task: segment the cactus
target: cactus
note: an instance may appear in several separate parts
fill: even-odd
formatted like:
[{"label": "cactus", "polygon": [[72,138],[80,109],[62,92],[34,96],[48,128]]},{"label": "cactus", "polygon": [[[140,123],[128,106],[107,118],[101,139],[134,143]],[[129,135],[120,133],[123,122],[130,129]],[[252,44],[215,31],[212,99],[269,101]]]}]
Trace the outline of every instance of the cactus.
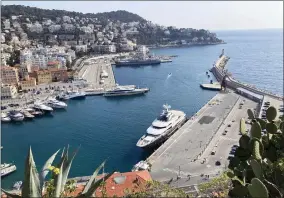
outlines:
[{"label": "cactus", "polygon": [[268,121],[271,122],[275,119],[277,115],[277,111],[275,107],[270,106],[266,111],[266,116]]},{"label": "cactus", "polygon": [[254,138],[250,140],[249,147],[251,149],[248,149],[252,152],[252,156],[255,158],[253,159],[260,160],[262,159],[261,155],[263,154],[264,150],[263,146],[259,139],[255,138]]},{"label": "cactus", "polygon": [[[2,189],[3,192],[9,197],[16,197],[14,198],[23,197],[43,197],[42,192],[44,180],[49,171],[53,169],[52,176],[54,180],[54,190],[52,193],[52,197],[56,197],[67,196],[63,194],[65,186],[71,166],[73,160],[78,150],[78,149],[68,158],[68,146],[67,149],[63,149],[63,150],[59,164],[51,169],[51,165],[53,162],[59,150],[50,157],[46,162],[41,171],[40,178],[35,165],[31,148],[30,147],[29,151],[25,166],[25,176],[22,189],[21,196],[12,194]],[[105,162],[103,162],[97,169],[85,187],[81,195],[76,197],[90,197],[96,190],[100,186],[102,182],[110,177],[113,173],[107,175],[98,180],[94,180],[100,170],[104,166]]]},{"label": "cactus", "polygon": [[273,134],[277,133],[278,128],[277,128],[276,124],[272,123],[267,123],[266,126],[266,131],[271,134]]},{"label": "cactus", "polygon": [[247,112],[249,120],[250,119],[254,119],[255,118],[254,111],[252,109],[248,109]]},{"label": "cactus", "polygon": [[282,197],[283,197],[283,195],[280,191],[276,185],[270,182],[265,179],[264,178],[263,182],[267,188],[271,197],[277,197],[275,198]]},{"label": "cactus", "polygon": [[261,180],[264,179],[262,168],[261,169],[261,164],[257,161],[253,159],[251,159],[250,162],[250,164],[254,173],[255,176]]},{"label": "cactus", "polygon": [[248,149],[249,148],[249,144],[250,138],[246,135],[242,135],[240,139],[239,138],[239,143],[240,147],[244,149]]},{"label": "cactus", "polygon": [[261,127],[259,123],[257,122],[253,122],[252,126],[250,131],[251,137],[259,139],[261,139]]},{"label": "cactus", "polygon": [[250,195],[254,198],[268,198],[269,196],[268,191],[265,185],[257,178],[253,178],[251,182],[252,183],[247,186],[247,187]]},{"label": "cactus", "polygon": [[243,118],[241,118],[240,123],[240,132],[242,135],[246,135],[247,134],[246,127],[245,119]]},{"label": "cactus", "polygon": [[238,147],[235,152],[235,156],[237,156],[241,161],[245,161],[250,158],[251,154],[250,150],[248,149],[244,149],[240,147]]},{"label": "cactus", "polygon": [[248,187],[242,186],[235,186],[231,191],[230,189],[229,195],[232,197],[236,197],[240,198],[243,197],[247,197],[247,196],[249,193],[248,189],[246,188]]},{"label": "cactus", "polygon": [[259,123],[261,127],[261,129],[266,129],[266,124],[267,122],[259,118],[256,118],[256,121],[259,122]]},{"label": "cactus", "polygon": [[283,136],[284,134],[284,123],[283,120],[280,124],[279,128],[282,133]]}]

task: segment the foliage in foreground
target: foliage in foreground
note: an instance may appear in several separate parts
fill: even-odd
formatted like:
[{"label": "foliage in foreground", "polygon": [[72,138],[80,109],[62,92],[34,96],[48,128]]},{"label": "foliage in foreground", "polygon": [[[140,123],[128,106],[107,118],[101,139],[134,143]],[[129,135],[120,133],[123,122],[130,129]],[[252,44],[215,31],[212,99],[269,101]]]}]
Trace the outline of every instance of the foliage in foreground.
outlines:
[{"label": "foliage in foreground", "polygon": [[199,193],[203,198],[205,195],[215,197],[227,197],[229,190],[229,188],[231,184],[230,179],[226,174],[227,173],[224,173],[218,177],[212,179],[208,182],[202,183],[198,185]]},{"label": "foliage in foreground", "polygon": [[187,195],[183,191],[179,189],[175,189],[166,184],[163,184],[157,181],[148,181],[144,189],[139,192],[131,194],[130,193],[125,197],[133,198],[138,197],[136,198],[145,197],[186,197]]},{"label": "foliage in foreground", "polygon": [[[283,197],[284,187],[284,127],[283,116],[281,121],[276,121],[277,111],[274,107],[269,107],[266,111],[266,116],[268,121],[256,118],[252,110],[248,110],[249,119],[251,119],[251,127],[250,134],[247,133],[245,120],[241,118],[240,125],[240,131],[242,135],[239,141],[239,146],[236,150],[234,158],[231,161],[229,167],[232,170],[226,174],[232,178],[233,188],[230,192],[229,195],[233,197],[251,197],[256,198],[260,197],[267,198]],[[265,128],[266,133],[262,133]]]},{"label": "foliage in foreground", "polygon": [[[66,151],[64,147],[59,164],[52,166],[51,165],[59,151],[55,152],[46,162],[38,175],[31,148],[29,150],[25,165],[25,176],[21,193],[21,195],[12,194],[2,189],[3,192],[9,197],[15,198],[24,197],[66,197],[70,193],[75,190],[76,186],[74,180],[67,181],[68,175],[74,158],[78,150],[74,151],[71,156],[68,156],[69,146]],[[91,177],[84,188],[83,192],[76,197],[91,197],[98,187],[100,187],[102,183],[110,177],[113,173],[108,174],[102,178],[98,180],[95,180],[99,172],[103,167],[105,163],[105,160],[96,170]],[[45,178],[50,171],[51,173],[51,179],[45,183]]]}]

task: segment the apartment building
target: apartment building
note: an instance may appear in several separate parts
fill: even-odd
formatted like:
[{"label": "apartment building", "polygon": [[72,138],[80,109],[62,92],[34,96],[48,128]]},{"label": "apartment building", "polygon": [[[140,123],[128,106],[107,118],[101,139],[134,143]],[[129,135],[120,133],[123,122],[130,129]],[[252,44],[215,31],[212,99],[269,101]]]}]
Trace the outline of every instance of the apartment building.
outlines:
[{"label": "apartment building", "polygon": [[27,76],[26,77],[23,81],[20,81],[20,83],[22,90],[24,90],[33,89],[36,85],[36,78]]},{"label": "apartment building", "polygon": [[12,67],[6,66],[2,66],[1,69],[1,82],[5,84],[16,84],[16,86],[19,82],[19,76],[18,69]]},{"label": "apartment building", "polygon": [[36,76],[37,84],[47,84],[52,82],[52,78],[51,73],[49,70],[37,70],[39,71],[35,71],[35,76],[34,74],[35,78]]},{"label": "apartment building", "polygon": [[1,100],[5,99],[9,99],[16,98],[17,96],[17,89],[16,85],[2,84],[1,87]]}]

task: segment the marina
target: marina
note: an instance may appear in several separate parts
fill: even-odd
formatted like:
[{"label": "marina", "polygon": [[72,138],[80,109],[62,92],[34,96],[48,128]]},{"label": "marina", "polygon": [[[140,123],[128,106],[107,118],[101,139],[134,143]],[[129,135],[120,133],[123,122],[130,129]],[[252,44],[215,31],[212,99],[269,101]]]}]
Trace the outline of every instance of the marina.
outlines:
[{"label": "marina", "polygon": [[[5,187],[9,188],[17,181],[21,180],[24,171],[22,166],[29,144],[32,144],[35,158],[37,164],[43,164],[52,152],[65,145],[70,144],[73,148],[80,144],[82,146],[73,164],[70,177],[90,174],[97,165],[109,155],[109,159],[106,169],[110,170],[114,168],[121,171],[129,171],[137,163],[148,158],[149,153],[135,146],[138,139],[144,135],[147,129],[161,110],[161,104],[170,103],[174,108],[184,111],[188,116],[192,116],[218,92],[207,91],[200,89],[200,82],[210,81],[205,74],[209,67],[219,54],[220,50],[218,46],[209,46],[211,47],[184,49],[170,49],[156,50],[154,54],[178,54],[178,58],[172,62],[161,66],[113,68],[115,75],[116,82],[122,85],[129,85],[138,84],[142,86],[151,88],[150,92],[142,96],[110,99],[106,100],[105,97],[87,97],[83,100],[68,100],[66,111],[58,111],[54,109],[54,117],[44,116],[45,118],[35,122],[24,122],[24,124],[2,124],[2,140],[4,148],[2,152],[2,158],[8,161],[14,161],[17,166],[17,171],[5,178],[2,183]],[[209,159],[207,150],[195,166],[200,166],[204,156],[213,164],[204,163],[203,168],[207,168],[212,177],[216,167],[214,162],[219,159],[217,155],[212,157],[216,159]],[[233,129],[222,139],[224,144],[234,144],[231,139],[235,139]],[[178,176],[179,168],[177,164],[173,169],[164,167],[165,171],[172,174],[164,179]],[[256,102],[251,102],[246,96],[238,101],[246,100],[243,109],[256,107]],[[180,173],[182,179],[175,183],[181,185],[186,180],[187,172],[181,164]],[[223,98],[218,98],[219,102],[215,100],[210,101],[207,108],[218,107]],[[240,68],[234,67],[233,62],[229,62],[229,69],[237,80],[236,72]],[[239,57],[237,52],[233,53],[232,49],[237,49],[232,47],[228,55],[244,59],[244,57]],[[202,180],[201,176],[196,176],[192,173],[191,182]],[[223,152],[225,156],[228,150],[219,146],[215,153]],[[281,88],[280,84],[271,88],[274,93]],[[88,88],[90,92],[99,93],[98,88]],[[262,84],[255,81],[250,83],[265,87],[267,83]],[[88,68],[89,73],[93,74],[94,68]],[[185,155],[190,152],[181,147]],[[26,137],[20,140],[15,140],[15,137]],[[251,70],[250,65],[246,65],[246,70]],[[232,124],[232,128],[237,127],[237,119],[236,124]],[[221,136],[225,129],[220,128]],[[171,77],[167,79],[168,73],[172,73]],[[200,147],[200,142],[197,142],[196,147]],[[228,41],[226,49],[231,46]],[[205,113],[210,115],[214,110]],[[162,157],[170,158],[169,154]],[[178,130],[172,137],[178,135]],[[262,73],[261,76],[270,77]],[[229,113],[228,120],[232,120]],[[183,144],[190,145],[190,141]],[[206,52],[207,58],[203,58]],[[204,127],[203,132],[208,129]],[[8,143],[14,141],[13,145]],[[231,61],[236,61],[233,57]],[[214,81],[214,76],[210,74]]]}]

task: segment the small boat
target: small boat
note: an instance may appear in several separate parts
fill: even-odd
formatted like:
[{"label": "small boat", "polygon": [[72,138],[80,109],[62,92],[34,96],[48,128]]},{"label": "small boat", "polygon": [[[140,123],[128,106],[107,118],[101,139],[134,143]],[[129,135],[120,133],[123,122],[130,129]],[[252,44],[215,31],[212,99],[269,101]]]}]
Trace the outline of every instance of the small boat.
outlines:
[{"label": "small boat", "polygon": [[10,118],[14,121],[23,121],[25,117],[23,114],[18,111],[14,110],[13,110],[8,113],[8,114]]},{"label": "small boat", "polygon": [[209,73],[208,75],[207,75],[209,79],[210,77]]},{"label": "small boat", "polygon": [[43,111],[32,109],[34,108],[26,108],[23,110],[28,112],[35,117],[37,117],[42,115],[45,113]]},{"label": "small boat", "polygon": [[46,105],[51,107],[53,108],[60,109],[68,107],[67,106],[67,104],[63,102],[59,101],[55,99],[50,99],[46,101]]},{"label": "small boat", "polygon": [[60,97],[59,95],[59,99],[63,100],[76,99],[84,99],[86,97],[86,93],[85,92],[73,91],[68,91],[70,92],[66,92],[66,93],[61,95]]},{"label": "small boat", "polygon": [[11,165],[7,167],[2,169],[1,167],[1,177],[7,176],[8,175],[15,171],[16,171],[16,166],[11,164]]},{"label": "small boat", "polygon": [[23,182],[22,181],[18,181],[14,183],[13,188],[15,190],[20,190],[22,186]]},{"label": "small boat", "polygon": [[141,160],[143,161],[139,161],[137,164],[136,163],[132,169],[132,172],[144,170],[150,170],[150,168],[149,164],[145,161]]},{"label": "small boat", "polygon": [[168,76],[169,77],[173,74],[171,73],[169,73]]},{"label": "small boat", "polygon": [[8,115],[7,113],[2,112],[1,115],[1,121],[4,122],[10,122],[11,120],[11,119]]}]

